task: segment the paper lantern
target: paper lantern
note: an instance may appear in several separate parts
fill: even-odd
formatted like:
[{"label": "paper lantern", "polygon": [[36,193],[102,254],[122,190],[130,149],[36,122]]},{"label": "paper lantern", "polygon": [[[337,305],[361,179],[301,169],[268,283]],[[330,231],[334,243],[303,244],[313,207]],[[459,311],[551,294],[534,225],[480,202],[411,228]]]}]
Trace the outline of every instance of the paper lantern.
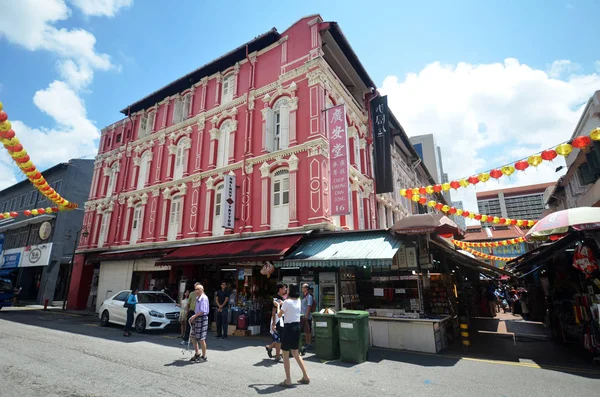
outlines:
[{"label": "paper lantern", "polygon": [[468,180],[466,179],[461,179],[459,182],[461,187],[465,188],[469,186],[470,184]]},{"label": "paper lantern", "polygon": [[544,150],[541,154],[542,159],[546,161],[551,161],[558,156],[555,150],[554,149],[550,149],[548,150]]},{"label": "paper lantern", "polygon": [[492,223],[493,222],[494,224],[498,224],[499,222],[499,217],[493,217]]},{"label": "paper lantern", "polygon": [[469,213],[468,216],[469,219],[474,219],[476,218],[476,214],[472,213]]},{"label": "paper lantern", "polygon": [[459,208],[457,208],[456,211],[456,215],[458,216],[462,216],[463,212],[463,210]]},{"label": "paper lantern", "polygon": [[433,191],[436,193],[440,193],[442,190],[442,185],[438,184],[437,184],[433,186]]},{"label": "paper lantern", "polygon": [[9,215],[10,213],[10,217],[14,218],[18,217],[18,213],[16,212],[10,212]]},{"label": "paper lantern", "polygon": [[479,181],[484,183],[488,181],[490,178],[490,174],[485,172],[478,174],[478,179]]},{"label": "paper lantern", "polygon": [[498,178],[502,177],[503,173],[502,171],[498,169],[493,169],[495,170],[490,171],[489,175],[493,178],[496,179],[500,179]]},{"label": "paper lantern", "polygon": [[451,187],[450,183],[443,183],[442,186],[442,190],[447,192],[448,191],[449,191]]},{"label": "paper lantern", "polygon": [[412,194],[414,195],[418,195],[419,193],[419,188],[413,188],[412,190]]},{"label": "paper lantern", "polygon": [[459,181],[453,181],[451,182],[450,183],[450,187],[456,190],[457,189],[461,186]]},{"label": "paper lantern", "polygon": [[506,176],[510,176],[511,175],[515,172],[515,168],[513,166],[509,165],[505,166],[504,165],[501,169],[502,173]]},{"label": "paper lantern", "polygon": [[436,203],[435,208],[438,210],[443,210],[441,209],[445,206],[441,203]]},{"label": "paper lantern", "polygon": [[53,211],[51,207],[47,207],[46,209],[45,207],[45,211],[47,214],[51,214]]},{"label": "paper lantern", "polygon": [[4,214],[2,213],[0,213],[0,220],[4,219]]},{"label": "paper lantern", "polygon": [[536,167],[542,163],[543,161],[543,157],[542,159],[541,155],[533,155],[528,158],[527,163],[531,166]]},{"label": "paper lantern", "polygon": [[406,197],[407,193],[407,190],[405,189],[401,189],[400,191],[400,195],[404,197]]},{"label": "paper lantern", "polygon": [[501,224],[505,224],[506,223],[506,219],[502,217],[502,218],[499,219],[499,223]]},{"label": "paper lantern", "polygon": [[470,184],[475,185],[480,181],[478,177],[476,176],[472,176],[467,179]]},{"label": "paper lantern", "polygon": [[31,211],[29,210],[25,210],[23,213],[24,215],[28,217],[29,216],[31,216]]},{"label": "paper lantern", "polygon": [[472,215],[469,211],[465,210],[463,210],[463,214],[462,212],[463,217],[470,217]]},{"label": "paper lantern", "polygon": [[2,111],[0,111],[0,122],[3,122],[7,120],[8,118],[8,116],[6,112]]},{"label": "paper lantern", "polygon": [[487,216],[489,215],[481,215],[481,222],[487,222],[489,217]]},{"label": "paper lantern", "polygon": [[572,147],[571,145],[567,143],[563,143],[563,144],[558,145],[555,150],[559,155],[567,157],[565,156],[567,156],[571,153],[573,148]]},{"label": "paper lantern", "polygon": [[416,194],[417,195],[412,195],[411,199],[412,199],[413,202],[418,202],[420,199],[420,195]]},{"label": "paper lantern", "polygon": [[572,146],[579,149],[585,148],[591,144],[591,141],[590,137],[586,136],[579,136],[572,141]]},{"label": "paper lantern", "polygon": [[5,122],[0,122],[0,131],[7,131],[11,130],[12,125],[10,121],[3,121]]},{"label": "paper lantern", "polygon": [[523,220],[518,220],[517,222],[517,226],[523,226]]},{"label": "paper lantern", "polygon": [[3,215],[5,219],[11,218],[10,217],[10,213],[6,212],[3,214]]},{"label": "paper lantern", "polygon": [[444,205],[442,208],[442,210],[445,214],[446,213],[449,211],[450,207],[448,205]]},{"label": "paper lantern", "polygon": [[411,198],[413,194],[412,189],[407,189],[406,192],[406,196],[407,198]]},{"label": "paper lantern", "polygon": [[474,217],[474,219],[480,221],[482,219],[482,215],[480,214],[475,214]]},{"label": "paper lantern", "polygon": [[529,167],[529,166],[528,162],[524,160],[519,160],[521,161],[516,162],[514,166],[515,169],[520,171],[524,171],[525,169]]},{"label": "paper lantern", "polygon": [[600,127],[599,127],[597,128],[596,128],[590,132],[590,136],[592,140],[600,140]]},{"label": "paper lantern", "polygon": [[438,234],[440,237],[445,238],[452,238],[453,236],[453,234],[451,233],[446,233],[442,234]]},{"label": "paper lantern", "polygon": [[45,210],[42,208],[40,208],[36,211],[38,211],[38,214],[42,215],[45,214]]},{"label": "paper lantern", "polygon": [[434,208],[436,205],[436,201],[430,200],[432,201],[428,201],[427,206],[431,208]]},{"label": "paper lantern", "polygon": [[457,210],[455,207],[450,207],[448,211],[448,213],[453,215],[454,214],[458,211]]},{"label": "paper lantern", "polygon": [[512,224],[510,225],[516,225],[517,224],[517,220],[516,219],[512,219],[510,223]]}]

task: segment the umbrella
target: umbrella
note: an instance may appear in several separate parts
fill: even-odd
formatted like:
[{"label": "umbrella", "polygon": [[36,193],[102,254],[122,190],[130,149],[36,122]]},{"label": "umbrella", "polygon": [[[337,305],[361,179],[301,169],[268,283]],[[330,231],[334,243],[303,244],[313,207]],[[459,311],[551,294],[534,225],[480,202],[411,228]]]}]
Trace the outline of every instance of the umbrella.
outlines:
[{"label": "umbrella", "polygon": [[592,207],[579,207],[555,212],[543,218],[534,225],[524,237],[529,240],[546,240],[552,236],[562,235],[571,231],[579,231],[596,229],[600,229],[600,208]]},{"label": "umbrella", "polygon": [[462,233],[458,225],[446,216],[438,213],[430,213],[426,214],[412,215],[401,219],[391,227],[392,231],[399,234],[413,234],[436,233],[440,235],[451,235],[459,238],[463,237]]}]

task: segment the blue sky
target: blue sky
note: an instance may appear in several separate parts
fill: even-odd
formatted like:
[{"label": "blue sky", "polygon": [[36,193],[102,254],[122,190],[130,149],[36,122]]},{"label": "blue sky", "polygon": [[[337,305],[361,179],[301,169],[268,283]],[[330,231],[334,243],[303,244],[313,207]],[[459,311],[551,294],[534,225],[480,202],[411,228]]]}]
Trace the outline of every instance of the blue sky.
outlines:
[{"label": "blue sky", "polygon": [[[6,11],[0,17],[0,98],[11,118],[20,121],[26,139],[32,139],[34,159],[45,168],[55,160],[94,154],[95,131],[121,118],[119,110],[175,79],[274,27],[281,32],[303,16],[319,12],[325,20],[337,21],[372,78],[389,95],[392,108],[410,136],[433,132],[442,149],[446,167],[453,177],[461,177],[518,157],[569,138],[579,115],[579,108],[599,86],[598,73],[600,54],[595,50],[600,8],[598,1],[434,1],[424,2],[390,1],[367,2],[349,1],[316,1],[286,2],[276,1],[234,2],[225,9],[218,2],[197,1],[166,2],[155,0],[49,0],[43,4],[24,1],[0,0],[0,7]],[[87,31],[86,37],[95,39],[95,46],[84,40],[65,51],[57,34],[63,32]],[[12,182],[17,175],[12,173],[5,158],[0,157],[0,188]],[[474,147],[466,164],[455,159],[462,152],[453,147],[458,141]],[[66,61],[73,61],[85,74],[76,79],[64,72]],[[452,102],[455,95],[462,107],[449,110],[444,103]],[[548,120],[544,114],[550,107],[561,118]],[[539,140],[522,140],[518,138],[531,130]],[[65,140],[54,157],[48,145],[58,144]],[[45,135],[52,138],[47,145],[35,145]],[[518,183],[541,179],[540,175],[533,174]],[[537,131],[543,123],[551,132]],[[554,178],[554,174],[546,173],[542,179]],[[522,114],[525,105],[534,109]],[[462,131],[459,140],[454,129]],[[41,37],[54,34],[52,40]],[[79,122],[64,121],[75,117]],[[71,114],[73,108],[79,109],[79,113]],[[540,113],[529,118],[531,111]],[[479,127],[471,130],[473,121]]]}]

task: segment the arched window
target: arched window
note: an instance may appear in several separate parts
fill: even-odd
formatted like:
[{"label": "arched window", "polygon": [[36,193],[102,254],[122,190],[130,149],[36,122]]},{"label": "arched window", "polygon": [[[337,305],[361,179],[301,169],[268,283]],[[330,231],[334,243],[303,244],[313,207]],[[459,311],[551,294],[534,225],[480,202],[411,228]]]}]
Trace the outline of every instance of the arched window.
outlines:
[{"label": "arched window", "polygon": [[281,97],[274,105],[272,109],[268,109],[267,113],[266,128],[266,132],[267,150],[270,152],[281,150],[287,148],[289,145],[290,110],[289,97]]},{"label": "arched window", "polygon": [[142,207],[138,206],[134,208],[133,215],[130,239],[129,243],[132,245],[136,243],[141,234],[141,219]]},{"label": "arched window", "polygon": [[217,168],[225,166],[228,164],[229,156],[230,134],[232,126],[231,120],[227,120],[220,126],[220,131],[218,143],[217,158]]},{"label": "arched window", "polygon": [[150,163],[152,154],[149,149],[142,155],[139,169],[137,185],[137,189],[143,189],[148,181],[148,178],[150,170]]},{"label": "arched window", "polygon": [[171,208],[170,212],[167,239],[168,241],[172,241],[176,240],[180,225],[182,216],[182,201],[183,203],[182,197],[178,197],[171,200]]},{"label": "arched window", "polygon": [[289,171],[286,169],[276,171],[272,179],[272,193],[271,228],[273,230],[284,229],[288,228],[290,216],[289,199]]},{"label": "arched window", "polygon": [[173,177],[174,180],[178,180],[182,178],[185,167],[187,160],[186,150],[185,145],[186,141],[184,137],[178,141],[177,147]]},{"label": "arched window", "polygon": [[215,188],[215,204],[213,218],[213,236],[220,236],[224,235],[225,228],[224,230],[222,223],[222,219],[223,205],[222,206],[224,184],[221,184]]}]

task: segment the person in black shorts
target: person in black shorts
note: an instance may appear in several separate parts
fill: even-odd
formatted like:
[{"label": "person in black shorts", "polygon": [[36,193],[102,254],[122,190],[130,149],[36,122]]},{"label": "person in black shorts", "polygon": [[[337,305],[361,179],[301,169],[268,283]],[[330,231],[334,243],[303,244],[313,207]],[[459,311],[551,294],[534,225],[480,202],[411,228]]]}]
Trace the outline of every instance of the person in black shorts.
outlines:
[{"label": "person in black shorts", "polygon": [[267,351],[269,358],[273,358],[272,350],[275,348],[275,358],[278,362],[281,358],[281,336],[283,332],[283,328],[280,323],[282,322],[279,318],[277,314],[277,307],[276,302],[280,302],[282,304],[284,300],[283,298],[287,293],[287,285],[283,283],[278,283],[276,287],[277,295],[273,299],[274,303],[272,311],[270,326],[270,330],[273,340],[271,344],[266,346],[265,347]]}]

